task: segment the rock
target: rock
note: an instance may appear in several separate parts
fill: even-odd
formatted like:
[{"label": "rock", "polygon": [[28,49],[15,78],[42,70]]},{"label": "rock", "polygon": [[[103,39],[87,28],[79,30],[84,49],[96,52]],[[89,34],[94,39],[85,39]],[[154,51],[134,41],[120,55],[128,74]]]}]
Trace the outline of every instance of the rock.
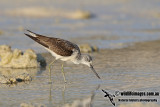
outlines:
[{"label": "rock", "polygon": [[76,11],[72,13],[71,13],[70,17],[74,19],[88,19],[92,17],[93,16],[90,12],[81,10],[78,10]]},{"label": "rock", "polygon": [[0,66],[0,83],[3,84],[14,84],[20,82],[28,82],[32,81],[33,77],[35,77],[40,68],[36,68],[24,69],[8,68],[1,68]]},{"label": "rock", "polygon": [[4,34],[3,33],[2,29],[1,31],[0,29],[0,35]]},{"label": "rock", "polygon": [[92,52],[92,49],[90,45],[88,44],[83,44],[79,46],[82,53],[83,52],[88,52],[86,53]]},{"label": "rock", "polygon": [[5,76],[1,76],[0,74],[0,83],[3,84],[9,84],[10,82]]},{"label": "rock", "polygon": [[[84,10],[79,9],[75,11],[70,10],[66,9],[49,8],[38,7],[35,6],[33,7],[18,8],[12,9],[7,9],[5,12],[5,14],[13,16],[17,16],[18,18],[18,16],[29,17],[35,18],[40,17],[56,17],[54,18],[59,17],[73,19],[88,19],[92,17],[93,17],[93,13],[92,15],[91,12]],[[24,28],[20,26],[18,29],[21,30],[25,29]]]},{"label": "rock", "polygon": [[4,84],[8,84],[17,83],[17,82],[15,78],[9,78],[5,76],[0,76],[0,83]]},{"label": "rock", "polygon": [[20,106],[21,107],[36,107],[34,105],[25,103],[21,103]]},{"label": "rock", "polygon": [[[11,50],[11,47],[6,45],[0,45],[0,67],[4,67],[19,68],[27,68],[40,67],[40,65],[38,61],[37,60],[38,60],[37,57],[36,53],[33,50],[29,49],[24,52],[24,53],[20,50],[19,49]],[[39,60],[39,61],[43,61],[44,64],[45,60],[41,58],[41,60]]]},{"label": "rock", "polygon": [[42,104],[38,104],[26,103],[22,103],[21,102],[20,107],[46,107],[46,106]]},{"label": "rock", "polygon": [[16,78],[10,78],[9,80],[11,84],[13,83],[17,83]]},{"label": "rock", "polygon": [[1,76],[0,77],[0,83],[3,84],[14,84],[18,82],[27,81],[31,81],[32,79],[30,75],[25,73],[22,74],[17,76],[18,77],[14,77],[8,76],[8,77],[3,75]]},{"label": "rock", "polygon": [[18,82],[25,81],[31,81],[32,79],[30,75],[25,73],[22,74],[17,76],[16,79]]},{"label": "rock", "polygon": [[90,46],[89,44],[83,44],[79,46],[79,47],[81,51],[82,52],[86,53],[97,52],[98,51],[98,47],[94,46]]}]

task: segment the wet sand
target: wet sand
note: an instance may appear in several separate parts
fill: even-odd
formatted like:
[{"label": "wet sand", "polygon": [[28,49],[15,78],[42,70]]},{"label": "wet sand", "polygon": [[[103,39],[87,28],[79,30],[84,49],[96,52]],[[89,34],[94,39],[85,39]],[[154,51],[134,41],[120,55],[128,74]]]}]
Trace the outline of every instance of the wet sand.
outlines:
[{"label": "wet sand", "polygon": [[[4,107],[16,107],[23,103],[31,104],[35,105],[36,104],[40,104],[44,105],[48,107],[62,107],[62,106],[66,107],[70,104],[77,102],[82,102],[91,97],[94,91],[95,96],[92,102],[94,107],[111,107],[113,106],[110,102],[108,98],[104,98],[104,94],[100,89],[104,89],[113,94],[116,91],[160,91],[160,84],[159,86],[160,81],[159,76],[160,78],[160,59],[160,40],[156,40],[158,41],[153,41],[136,43],[132,46],[120,49],[105,49],[95,53],[91,53],[90,55],[93,56],[94,61],[93,62],[96,70],[102,78],[101,80],[97,79],[88,67],[82,65],[78,65],[68,64],[64,63],[65,71],[67,80],[67,84],[64,84],[63,79],[61,72],[61,61],[57,61],[52,68],[52,78],[53,84],[48,84],[49,79],[48,73],[49,75],[48,69],[42,69],[38,70],[36,75],[31,82],[27,83],[22,82],[15,85],[11,85],[1,84],[0,87],[0,106]],[[118,96],[114,99],[117,106],[124,107],[130,106],[129,103],[124,103],[118,102]],[[54,59],[49,53],[41,53],[46,58],[47,64]],[[159,101],[150,104],[156,106],[160,106],[160,97],[155,97]],[[149,105],[150,103],[136,103],[141,107]],[[99,90],[95,91],[99,85]],[[140,97],[143,98],[151,98],[149,97]]]}]

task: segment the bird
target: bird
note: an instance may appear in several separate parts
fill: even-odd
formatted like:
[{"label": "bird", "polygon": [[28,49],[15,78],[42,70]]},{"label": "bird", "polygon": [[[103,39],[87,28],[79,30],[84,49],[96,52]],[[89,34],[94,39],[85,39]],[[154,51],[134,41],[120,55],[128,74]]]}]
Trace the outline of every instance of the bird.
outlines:
[{"label": "bird", "polygon": [[[29,33],[23,33],[27,36],[44,47],[45,49],[51,53],[51,55],[55,57],[55,60],[50,63],[49,66],[50,77],[49,78],[51,83],[51,65],[52,65],[58,60],[65,61],[69,61],[74,63],[75,64],[83,64],[89,67],[98,78],[100,79],[100,77],[96,71],[95,70],[92,64],[92,57],[86,54],[83,54],[81,53],[79,48],[78,45],[67,40],[62,39],[53,37],[49,37],[39,34],[33,32],[29,30],[25,30]],[[61,66],[62,70],[61,69],[63,76],[63,78],[65,83],[67,82],[65,76],[63,64],[62,62],[62,68]]]}]

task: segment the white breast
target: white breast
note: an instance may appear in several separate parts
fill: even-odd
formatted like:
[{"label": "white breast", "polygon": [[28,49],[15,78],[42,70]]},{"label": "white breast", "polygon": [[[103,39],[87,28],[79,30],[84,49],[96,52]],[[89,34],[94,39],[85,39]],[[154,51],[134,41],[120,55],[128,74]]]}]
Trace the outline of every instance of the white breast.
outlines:
[{"label": "white breast", "polygon": [[79,61],[77,61],[76,56],[77,56],[77,52],[75,52],[70,56],[63,56],[59,55],[52,51],[47,48],[44,48],[52,54],[52,56],[53,56],[57,59],[55,60],[61,59],[59,60],[66,61],[70,61],[74,63],[75,64],[79,64]]}]

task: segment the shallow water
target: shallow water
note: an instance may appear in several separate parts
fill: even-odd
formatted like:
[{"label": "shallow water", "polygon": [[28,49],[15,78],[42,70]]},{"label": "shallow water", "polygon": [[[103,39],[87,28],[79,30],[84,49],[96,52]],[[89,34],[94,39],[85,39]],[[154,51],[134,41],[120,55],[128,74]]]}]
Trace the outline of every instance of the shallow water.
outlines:
[{"label": "shallow water", "polygon": [[[112,52],[104,51],[106,52],[102,52],[91,54],[95,58],[94,66],[96,70],[99,74],[102,79],[100,80],[94,75],[88,67],[81,65],[64,64],[67,81],[66,85],[63,80],[63,77],[61,73],[61,63],[58,61],[52,68],[52,80],[53,84],[48,84],[49,78],[49,74],[48,69],[34,70],[34,69],[27,71],[32,74],[33,80],[30,82],[23,82],[16,84],[11,85],[1,84],[0,89],[0,106],[5,106],[5,107],[9,106],[16,107],[22,103],[33,104],[42,104],[48,107],[68,107],[67,104],[75,104],[85,102],[89,100],[92,95],[94,96],[92,101],[93,107],[114,107],[111,103],[108,98],[104,98],[104,93],[100,90],[103,89],[111,94],[115,94],[116,91],[131,91],[154,92],[159,92],[160,88],[160,81],[159,77],[160,75],[159,70],[160,68],[158,63],[154,59],[152,62],[152,56],[150,57],[149,53],[144,57],[140,56],[145,52],[143,51],[132,52],[132,55],[127,50],[126,52],[120,51],[115,53],[111,55]],[[160,96],[152,97],[147,96],[137,97],[129,97],[115,96],[114,100],[117,106],[121,107],[123,103],[124,104],[131,104],[127,103],[118,102],[119,97],[120,98],[156,98],[159,102],[152,102],[151,104],[158,107],[160,104],[159,99],[160,101]],[[136,104],[140,106],[151,106],[150,103],[141,104]],[[137,56],[142,61],[140,62],[135,58],[131,56],[138,55]],[[125,53],[129,53],[131,57],[120,55]],[[50,58],[49,54],[45,57]],[[143,58],[148,57],[148,60]],[[105,56],[107,52],[108,56]],[[151,60],[151,63],[147,62]],[[77,107],[76,105],[71,107]]]},{"label": "shallow water", "polygon": [[[139,41],[158,39],[160,38],[160,31],[159,33],[160,26],[159,21],[160,23],[160,17],[159,13],[160,7],[160,2],[156,0],[140,0],[142,1],[136,0],[133,1],[129,0],[118,0],[120,1],[115,0],[109,1],[111,0],[101,0],[101,2],[98,0],[92,0],[92,2],[89,0],[78,0],[74,1],[74,0],[67,1],[63,0],[59,1],[51,0],[46,1],[40,0],[27,1],[23,0],[22,1],[16,0],[13,3],[8,0],[0,0],[0,16],[1,14],[0,23],[1,23],[0,28],[3,32],[0,36],[0,44],[6,44],[11,45],[15,48],[24,49],[32,48],[40,52],[45,52],[40,48],[36,48],[40,46],[28,38],[24,36],[24,29],[29,29],[35,32],[46,35],[56,37],[67,39],[78,44],[87,43],[92,45],[96,45],[101,48],[119,48],[127,46],[134,42]],[[81,10],[88,11],[95,16],[88,19],[73,19],[70,14],[75,12],[76,10]],[[140,5],[143,4],[143,6]]]}]

